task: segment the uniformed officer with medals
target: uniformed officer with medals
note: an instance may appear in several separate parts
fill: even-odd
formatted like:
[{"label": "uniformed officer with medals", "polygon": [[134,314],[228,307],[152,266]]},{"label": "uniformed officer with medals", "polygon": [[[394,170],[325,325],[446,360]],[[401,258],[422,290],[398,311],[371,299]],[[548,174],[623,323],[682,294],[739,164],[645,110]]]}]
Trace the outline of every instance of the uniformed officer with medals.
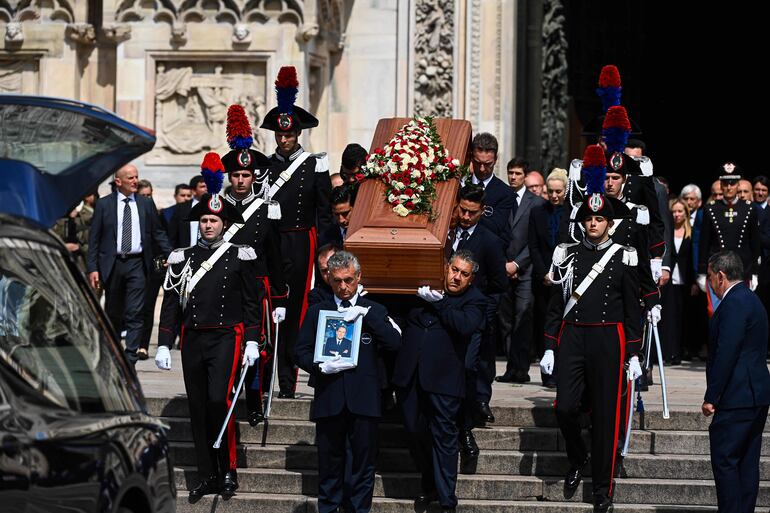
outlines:
[{"label": "uniformed officer with medals", "polygon": [[731,162],[723,164],[723,172],[719,177],[724,199],[716,201],[712,200],[705,206],[700,235],[698,274],[697,281],[702,291],[707,292],[709,315],[711,315],[720,301],[706,283],[706,274],[709,258],[718,251],[729,250],[735,251],[741,259],[744,267],[744,279],[753,291],[758,283],[758,269],[757,262],[760,255],[760,244],[759,223],[756,211],[750,201],[737,199],[737,188],[741,175],[736,165]]},{"label": "uniformed officer with medals", "polygon": [[313,154],[304,150],[298,141],[302,130],[318,126],[318,119],[295,104],[299,84],[295,67],[282,67],[276,81],[277,105],[265,115],[261,127],[275,132],[277,150],[271,157],[270,180],[271,188],[270,199],[278,202],[280,209],[281,250],[284,257],[284,270],[289,289],[289,295],[286,305],[286,320],[282,327],[282,336],[277,350],[280,397],[293,399],[296,387],[297,369],[291,357],[301,322],[307,309],[307,295],[311,286],[318,231],[325,232],[332,224],[330,201],[331,185],[326,154]]},{"label": "uniformed officer with medals", "polygon": [[[242,105],[231,105],[227,112],[227,141],[232,150],[222,157],[222,162],[232,187],[225,198],[243,217],[245,223],[233,223],[224,236],[230,243],[250,245],[258,255],[255,266],[257,271],[255,278],[262,298],[261,332],[264,336],[268,335],[273,343],[275,329],[270,322],[277,324],[286,318],[285,304],[288,292],[283,270],[283,262],[277,216],[277,204],[269,198],[269,174],[270,160],[263,154],[251,148],[253,141],[251,126]],[[262,392],[269,382],[271,366],[266,365],[269,360],[265,351],[258,365],[249,368],[246,383],[247,420],[253,427],[264,419],[262,404]],[[272,312],[272,319],[267,316]]]},{"label": "uniformed officer with medals", "polygon": [[165,371],[171,368],[170,348],[176,336],[176,326],[181,325],[180,346],[185,386],[188,402],[200,484],[190,491],[189,500],[195,503],[206,494],[221,493],[227,500],[238,488],[236,468],[236,444],[234,418],[230,418],[221,446],[218,450],[212,447],[233,400],[232,391],[239,378],[242,363],[252,366],[259,358],[260,325],[261,311],[256,276],[256,253],[250,246],[233,244],[224,240],[223,236],[228,225],[243,222],[242,216],[233,206],[218,195],[224,176],[222,162],[217,154],[209,152],[204,160],[203,173],[209,192],[190,212],[189,219],[199,222],[200,236],[196,245],[174,250],[169,256],[160,321],[156,365]]},{"label": "uniformed officer with medals", "polygon": [[[565,479],[565,494],[571,496],[579,485],[588,456],[581,434],[580,416],[582,411],[590,411],[592,479],[595,512],[607,512],[612,506],[613,481],[619,430],[628,421],[621,409],[621,398],[624,381],[638,378],[642,373],[639,361],[642,346],[641,339],[639,298],[638,257],[634,248],[615,243],[609,236],[610,229],[619,216],[614,212],[613,203],[604,194],[606,163],[603,148],[596,145],[587,147],[583,161],[583,173],[586,184],[586,197],[575,215],[575,221],[584,225],[585,237],[580,243],[564,243],[555,248],[550,276],[555,285],[546,317],[545,334],[546,351],[541,360],[541,370],[546,374],[551,374],[555,366],[557,370],[557,394],[555,406],[558,423],[565,440],[571,468]],[[628,362],[628,376],[624,366]]]}]

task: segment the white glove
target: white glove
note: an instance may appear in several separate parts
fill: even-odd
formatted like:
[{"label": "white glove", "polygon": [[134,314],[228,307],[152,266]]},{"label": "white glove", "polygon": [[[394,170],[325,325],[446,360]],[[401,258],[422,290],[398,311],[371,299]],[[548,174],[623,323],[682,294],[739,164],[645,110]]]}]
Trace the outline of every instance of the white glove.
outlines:
[{"label": "white glove", "polygon": [[319,365],[320,369],[323,374],[333,374],[356,367],[352,362],[342,362],[339,354],[330,360],[323,362]]},{"label": "white glove", "polygon": [[364,296],[369,292],[365,290],[363,285],[361,284],[359,284],[357,290],[358,295],[360,296]]},{"label": "white glove", "polygon": [[657,326],[661,319],[662,305],[654,305],[647,313],[647,321],[650,322],[653,326]]},{"label": "white glove", "polygon": [[662,275],[662,259],[658,258],[650,259],[650,266],[653,282],[657,283]]},{"label": "white glove", "polygon": [[628,379],[633,381],[642,375],[642,371],[637,355],[630,358],[628,365]]},{"label": "white glove", "polygon": [[343,320],[346,322],[353,322],[359,318],[365,316],[368,312],[370,307],[352,306],[347,309],[344,309],[345,314]]},{"label": "white glove", "polygon": [[243,361],[247,363],[249,367],[253,366],[258,360],[260,356],[260,353],[258,343],[255,341],[248,341],[244,352]]},{"label": "white glove", "polygon": [[750,289],[750,290],[755,291],[758,286],[758,275],[754,274],[751,276]]},{"label": "white glove", "polygon": [[552,374],[554,366],[554,351],[549,349],[544,352],[543,356],[540,361],[540,368],[542,373],[548,375]]},{"label": "white glove", "polygon": [[430,303],[440,301],[444,297],[442,293],[432,289],[428,286],[423,286],[418,288],[417,295],[424,300]]},{"label": "white glove", "polygon": [[706,284],[706,275],[704,274],[699,274],[697,277],[696,281],[701,291],[705,293],[707,291]]},{"label": "white glove", "polygon": [[155,362],[157,367],[162,370],[171,370],[171,358],[169,348],[162,345],[158,347],[155,357]]},{"label": "white glove", "polygon": [[278,324],[282,322],[286,319],[286,308],[284,307],[277,307],[273,310],[272,314],[272,318],[274,323]]}]

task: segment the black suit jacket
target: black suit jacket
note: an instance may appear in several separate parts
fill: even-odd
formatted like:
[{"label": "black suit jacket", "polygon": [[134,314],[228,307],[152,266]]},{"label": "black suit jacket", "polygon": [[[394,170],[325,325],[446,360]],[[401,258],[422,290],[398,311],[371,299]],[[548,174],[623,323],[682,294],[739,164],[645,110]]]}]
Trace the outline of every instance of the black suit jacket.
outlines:
[{"label": "black suit jacket", "polygon": [[183,248],[190,247],[193,243],[190,237],[190,223],[186,220],[192,208],[192,200],[176,205],[176,207],[167,226],[167,231],[170,243],[173,248]]},{"label": "black suit jacket", "polygon": [[400,387],[406,387],[416,371],[422,389],[428,392],[456,397],[465,397],[465,361],[466,353],[471,337],[483,327],[487,299],[475,286],[471,286],[463,294],[456,296],[446,295],[442,300],[415,308],[410,312],[403,338],[404,342],[399,351],[392,380],[393,384]]},{"label": "black suit jacket", "polygon": [[466,242],[464,248],[472,252],[478,261],[479,268],[474,277],[474,285],[485,294],[491,294],[503,292],[507,285],[507,277],[505,269],[506,260],[502,240],[479,223],[475,228],[473,233]]},{"label": "black suit jacket", "polygon": [[770,404],[770,375],[766,363],[768,332],[768,318],[760,299],[743,283],[738,283],[726,295],[720,303],[710,321],[709,356],[707,366],[707,389],[703,401],[713,404],[719,409],[746,408],[766,405]]},{"label": "black suit jacket", "polygon": [[311,410],[311,420],[337,415],[345,409],[356,415],[375,417],[381,417],[381,400],[380,379],[377,362],[380,350],[397,351],[401,345],[401,335],[391,324],[385,307],[364,297],[359,296],[355,306],[372,307],[364,318],[357,367],[334,374],[323,374],[317,364],[313,362],[318,319],[320,310],[337,310],[337,306],[333,298],[310,307],[303,321],[294,350],[294,358],[298,366],[310,374],[315,390],[315,395]]},{"label": "black suit jacket", "polygon": [[530,214],[529,223],[528,240],[532,270],[533,281],[541,282],[549,270],[554,249],[559,242],[559,233],[557,233],[555,244],[551,241],[550,226],[550,219],[555,207],[549,203],[545,203],[533,207]]},{"label": "black suit jacket", "polygon": [[[500,237],[506,248],[510,240],[510,236],[508,228],[508,219],[512,211],[515,215],[517,204],[513,190],[504,182],[494,175],[485,189],[485,213],[481,219],[480,224],[485,227],[499,237]],[[467,183],[473,183],[470,179]]]},{"label": "black suit jacket", "polygon": [[671,270],[673,271],[677,264],[679,267],[679,271],[683,284],[688,286],[695,283],[695,275],[693,263],[693,256],[692,254],[694,246],[692,237],[683,239],[681,244],[679,250],[676,250],[676,245],[672,242],[671,251]]},{"label": "black suit jacket", "polygon": [[[87,258],[87,269],[88,273],[98,271],[102,282],[107,283],[118,253],[117,248],[118,227],[117,222],[117,191],[97,200],[94,212],[89,239],[89,248]],[[154,245],[164,255],[168,255],[172,249],[161,224],[157,209],[153,201],[140,195],[134,194],[139,218],[143,259],[146,274],[152,268],[153,250]]]}]

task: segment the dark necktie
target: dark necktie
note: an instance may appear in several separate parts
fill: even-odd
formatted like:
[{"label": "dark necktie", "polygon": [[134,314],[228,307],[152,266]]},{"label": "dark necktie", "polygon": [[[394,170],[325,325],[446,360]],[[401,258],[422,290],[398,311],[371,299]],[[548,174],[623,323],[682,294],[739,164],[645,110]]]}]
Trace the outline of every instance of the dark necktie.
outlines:
[{"label": "dark necktie", "polygon": [[466,230],[462,230],[460,237],[460,240],[458,244],[457,249],[458,250],[464,249],[467,244],[467,242],[469,238],[469,234]]},{"label": "dark necktie", "polygon": [[341,301],[341,306],[344,308],[349,308],[352,306],[350,301],[348,300],[345,300]]},{"label": "dark necktie", "polygon": [[129,206],[130,200],[128,197],[123,200],[125,204],[123,211],[122,230],[121,249],[121,253],[125,254],[130,253],[132,246],[132,219],[130,205]]},{"label": "dark necktie", "polygon": [[485,182],[481,181],[480,181],[476,184],[483,189],[485,189]]}]

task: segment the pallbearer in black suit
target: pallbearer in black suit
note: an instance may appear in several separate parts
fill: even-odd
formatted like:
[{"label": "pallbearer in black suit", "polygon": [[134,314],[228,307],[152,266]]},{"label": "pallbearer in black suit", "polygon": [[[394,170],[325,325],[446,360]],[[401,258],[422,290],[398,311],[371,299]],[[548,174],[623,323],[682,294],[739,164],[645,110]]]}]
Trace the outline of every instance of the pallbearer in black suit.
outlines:
[{"label": "pallbearer in black suit", "polygon": [[438,500],[443,511],[454,511],[457,504],[456,487],[458,459],[458,438],[457,419],[462,399],[466,393],[466,355],[469,342],[474,334],[479,332],[484,323],[488,300],[472,283],[479,266],[473,254],[466,248],[454,253],[447,265],[443,293],[422,286],[417,293],[426,303],[410,312],[402,346],[397,358],[393,382],[397,387],[398,401],[402,408],[405,425],[411,437],[410,450],[422,475],[422,493],[417,500],[426,506],[429,501]]},{"label": "pallbearer in black suit", "polygon": [[[310,385],[314,387],[314,399],[311,409],[311,419],[315,421],[319,476],[318,513],[336,513],[345,503],[348,513],[370,512],[374,485],[374,468],[377,451],[377,428],[381,412],[381,391],[377,360],[381,351],[397,351],[401,345],[401,334],[383,306],[360,295],[358,286],[361,278],[360,264],[353,254],[342,251],[334,254],[328,261],[329,281],[335,296],[311,307],[305,316],[295,348],[294,356],[299,366],[310,374]],[[363,320],[357,367],[337,359],[319,364],[313,361],[319,313],[322,309],[344,312],[344,322],[354,322],[361,316]]]},{"label": "pallbearer in black suit", "polygon": [[316,253],[315,278],[314,286],[308,294],[308,308],[323,301],[333,299],[333,293],[329,284],[328,267],[328,260],[333,254],[342,249],[342,247],[332,243],[328,243],[321,246]]},{"label": "pallbearer in black suit", "polygon": [[750,513],[754,511],[759,488],[759,472],[763,433],[770,402],[770,377],[765,360],[768,334],[768,318],[760,300],[742,281],[744,276],[741,259],[734,251],[722,251],[711,256],[708,263],[708,277],[711,288],[722,301],[711,319],[707,374],[707,387],[702,408],[703,414],[707,416],[714,414],[709,430],[711,460],[717,494],[719,513]]},{"label": "pallbearer in black suit", "polygon": [[699,242],[698,283],[701,288],[709,297],[709,312],[712,313],[718,305],[720,299],[711,291],[707,291],[706,282],[707,263],[711,255],[724,250],[731,250],[737,253],[742,260],[744,273],[743,279],[750,283],[752,291],[758,285],[758,271],[757,262],[760,255],[761,245],[757,213],[750,201],[737,199],[737,186],[741,176],[737,166],[729,162],[723,165],[723,173],[720,177],[723,199],[716,201],[709,201],[704,210]]},{"label": "pallbearer in black suit", "polygon": [[296,367],[291,357],[300,326],[307,309],[307,295],[311,287],[314,255],[317,244],[317,233],[323,233],[332,225],[330,206],[331,185],[326,154],[312,154],[304,150],[298,141],[302,130],[318,126],[318,120],[308,112],[294,104],[299,86],[295,67],[282,67],[275,82],[278,105],[266,114],[261,127],[275,132],[276,152],[271,156],[270,181],[271,189],[275,189],[270,198],[280,204],[281,217],[279,225],[281,234],[281,248],[284,259],[284,270],[290,293],[286,306],[287,312],[278,349],[279,397],[288,398],[294,397],[297,375]]},{"label": "pallbearer in black suit", "polygon": [[[241,359],[251,367],[259,358],[261,300],[256,281],[256,252],[249,246],[232,244],[223,239],[224,230],[232,223],[244,222],[241,215],[231,204],[219,196],[206,194],[190,213],[190,219],[198,220],[201,236],[195,246],[175,250],[170,256],[164,287],[165,293],[161,313],[156,364],[161,369],[170,370],[171,364],[169,349],[176,335],[176,326],[181,325],[180,345],[185,386],[188,402],[200,484],[190,491],[189,501],[196,502],[204,495],[221,492],[226,499],[233,495],[238,487],[236,468],[236,445],[234,417],[231,417],[219,449],[212,448],[232,400],[232,391],[239,378]],[[221,161],[216,167],[217,154],[208,154],[207,162],[216,174],[222,175]],[[209,190],[217,191],[216,181],[208,181]],[[222,176],[217,180],[221,188]]]},{"label": "pallbearer in black suit", "polygon": [[565,481],[565,494],[571,497],[580,482],[588,454],[581,435],[580,411],[591,410],[591,452],[594,511],[605,512],[611,508],[618,432],[627,417],[621,410],[621,391],[625,378],[624,363],[629,362],[628,380],[642,375],[638,357],[641,350],[639,295],[639,283],[636,270],[638,259],[634,248],[614,243],[608,233],[615,217],[611,201],[602,194],[606,169],[603,152],[600,146],[590,146],[586,151],[583,164],[588,193],[576,216],[576,221],[583,224],[586,238],[580,243],[560,244],[553,254],[552,281],[560,285],[553,290],[545,325],[546,350],[541,361],[542,372],[550,374],[554,366],[554,351],[559,351],[556,357],[557,379],[556,416],[564,438],[571,467]]},{"label": "pallbearer in black suit", "polygon": [[355,185],[350,185],[346,184],[333,188],[331,198],[331,211],[333,219],[333,225],[328,228],[324,233],[319,234],[319,244],[323,245],[331,243],[337,246],[342,247],[346,238],[350,219],[355,205]]},{"label": "pallbearer in black suit", "polygon": [[[268,331],[275,333],[274,327],[266,325],[271,321],[277,325],[287,317],[285,306],[288,290],[283,270],[280,234],[275,214],[276,206],[268,200],[270,160],[264,155],[252,149],[252,129],[244,110],[240,105],[233,105],[228,109],[227,124],[227,140],[232,150],[222,157],[222,162],[231,184],[231,190],[225,198],[243,217],[244,223],[236,223],[229,228],[225,235],[229,242],[251,246],[257,255],[255,279],[263,301],[262,310],[264,314],[260,323],[263,336]],[[255,426],[263,419],[262,404],[262,383],[269,383],[269,359],[266,352],[260,360],[259,365],[249,368],[246,380],[246,400],[249,424]],[[267,317],[267,313],[272,313],[271,319]]]}]

